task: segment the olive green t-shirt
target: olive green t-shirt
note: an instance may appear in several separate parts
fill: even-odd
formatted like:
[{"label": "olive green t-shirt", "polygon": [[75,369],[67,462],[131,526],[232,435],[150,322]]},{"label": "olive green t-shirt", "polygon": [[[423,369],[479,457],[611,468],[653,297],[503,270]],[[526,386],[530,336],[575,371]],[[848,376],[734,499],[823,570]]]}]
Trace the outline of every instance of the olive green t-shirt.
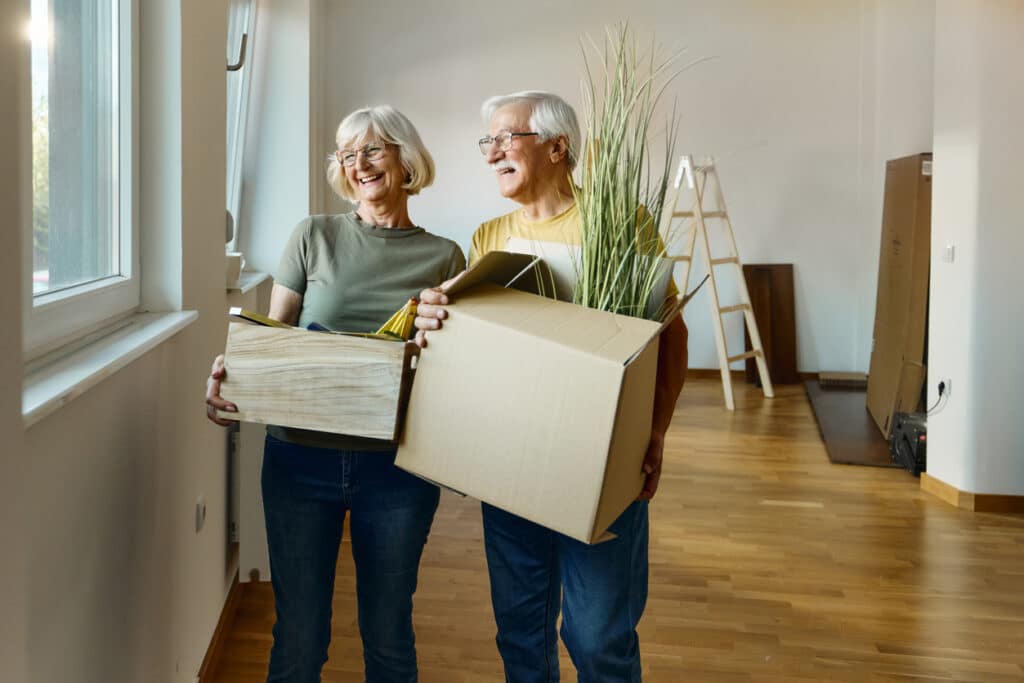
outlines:
[{"label": "olive green t-shirt", "polygon": [[[425,288],[434,287],[465,269],[466,263],[462,250],[454,241],[432,234],[421,228],[387,228],[367,224],[353,213],[310,216],[296,226],[286,246],[274,282],[303,296],[298,325],[305,328],[313,321],[332,330],[350,332],[374,332],[410,299]],[[343,450],[380,450],[392,447],[387,441],[274,426],[268,426],[268,432],[276,438],[304,445]]]}]

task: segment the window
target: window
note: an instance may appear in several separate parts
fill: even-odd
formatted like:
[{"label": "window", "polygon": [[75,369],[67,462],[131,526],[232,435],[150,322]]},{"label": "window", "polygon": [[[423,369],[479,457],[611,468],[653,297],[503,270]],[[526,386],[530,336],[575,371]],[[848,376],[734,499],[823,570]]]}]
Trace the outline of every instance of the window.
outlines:
[{"label": "window", "polygon": [[25,347],[30,358],[138,307],[139,291],[133,193],[133,96],[133,4],[131,0],[31,0],[31,69],[32,207],[31,236],[25,258],[30,263],[32,303],[25,327]]},{"label": "window", "polygon": [[228,211],[233,218],[235,231],[227,248],[232,250],[236,248],[238,235],[244,143],[251,76],[252,53],[256,16],[256,3],[252,0],[231,0],[228,17],[227,49],[229,69],[227,73],[226,139],[227,143],[226,204]]}]

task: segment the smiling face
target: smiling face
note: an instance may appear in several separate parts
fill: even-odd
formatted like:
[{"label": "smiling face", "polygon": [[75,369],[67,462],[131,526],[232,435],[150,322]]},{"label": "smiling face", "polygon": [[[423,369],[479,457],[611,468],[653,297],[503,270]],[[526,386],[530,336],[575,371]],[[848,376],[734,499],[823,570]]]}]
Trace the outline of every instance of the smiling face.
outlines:
[{"label": "smiling face", "polygon": [[[492,145],[485,158],[497,175],[499,190],[503,196],[523,204],[530,204],[541,194],[546,183],[550,183],[554,168],[549,158],[550,143],[540,142],[537,136],[512,137],[511,149],[503,151],[496,145]],[[491,118],[489,132],[492,137],[504,132],[519,133],[530,132],[531,103],[526,102],[507,105],[497,110]]]},{"label": "smiling face", "polygon": [[[345,150],[357,150],[356,164],[343,167],[347,181],[358,202],[393,208],[397,206],[408,195],[402,186],[406,180],[406,172],[402,166],[399,146],[384,143],[371,137],[356,141],[352,141],[341,148]],[[371,143],[383,145],[384,149],[382,157],[371,162],[363,151],[364,147]]]}]

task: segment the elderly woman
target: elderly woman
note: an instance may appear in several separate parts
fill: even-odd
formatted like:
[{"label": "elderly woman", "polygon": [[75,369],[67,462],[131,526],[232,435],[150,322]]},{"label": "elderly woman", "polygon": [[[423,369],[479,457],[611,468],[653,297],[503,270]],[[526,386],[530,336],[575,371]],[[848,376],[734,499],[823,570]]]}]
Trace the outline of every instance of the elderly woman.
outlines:
[{"label": "elderly woman", "polygon": [[[346,513],[350,513],[351,543],[357,578],[358,615],[367,681],[415,681],[417,673],[411,613],[420,557],[440,498],[438,488],[394,467],[394,444],[368,439],[272,426],[267,428],[262,475],[262,488],[276,615],[268,681],[318,681],[328,652],[336,561]],[[433,161],[409,119],[389,105],[355,110],[340,123],[327,175],[330,185],[341,196],[358,204],[351,213],[307,217],[298,224],[284,250],[272,290],[269,317],[300,327],[314,321],[337,331],[375,331],[413,295],[464,270],[466,261],[458,245],[415,226],[408,213],[408,198],[433,182]],[[215,360],[207,388],[208,418],[221,425],[231,424],[216,418],[216,409],[235,410],[218,392],[225,374],[222,355]]]}]

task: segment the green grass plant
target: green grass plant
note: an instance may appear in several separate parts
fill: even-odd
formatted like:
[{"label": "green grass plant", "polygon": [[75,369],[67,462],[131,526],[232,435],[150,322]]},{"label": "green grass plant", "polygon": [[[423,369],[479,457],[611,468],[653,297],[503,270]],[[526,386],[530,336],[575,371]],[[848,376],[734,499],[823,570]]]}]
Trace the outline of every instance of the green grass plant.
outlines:
[{"label": "green grass plant", "polygon": [[665,246],[658,233],[676,142],[677,115],[673,109],[667,124],[667,141],[663,158],[657,160],[657,173],[652,177],[649,138],[657,107],[667,86],[678,73],[671,71],[676,55],[661,60],[654,45],[643,54],[627,24],[608,29],[602,47],[588,39],[583,46],[586,76],[583,86],[583,105],[587,133],[582,158],[581,181],[575,192],[582,223],[581,247],[576,268],[577,280],[573,303],[610,312],[651,319],[661,319],[662,308],[648,305],[657,282],[667,266]]}]

